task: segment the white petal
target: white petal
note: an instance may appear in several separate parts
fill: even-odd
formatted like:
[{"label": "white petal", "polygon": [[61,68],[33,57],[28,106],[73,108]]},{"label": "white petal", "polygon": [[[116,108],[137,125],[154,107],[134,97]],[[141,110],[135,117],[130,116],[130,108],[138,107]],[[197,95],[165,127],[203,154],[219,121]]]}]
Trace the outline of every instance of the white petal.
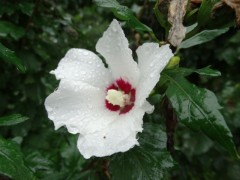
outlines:
[{"label": "white petal", "polygon": [[56,70],[52,71],[53,74],[55,74],[57,79],[63,79],[73,81],[81,81],[97,87],[105,87],[109,84],[111,80],[111,76],[108,69],[104,67],[104,65],[101,60],[97,55],[90,51],[83,49],[70,49],[66,54],[64,58],[60,61],[58,66]]},{"label": "white petal", "polygon": [[157,43],[145,43],[136,50],[138,57],[138,64],[140,71],[140,78],[139,83],[137,89],[136,100],[136,104],[142,105],[147,97],[148,97],[150,93],[155,86],[159,80],[160,76],[160,72],[162,71],[169,61],[173,54],[170,48],[169,49],[169,45],[165,45],[160,47]]},{"label": "white petal", "polygon": [[119,115],[115,112],[110,112],[105,106],[105,91],[85,83],[68,81],[61,80],[58,90],[57,90],[48,96],[45,102],[45,106],[48,112],[48,116],[54,123],[56,129],[62,126],[66,125],[70,133],[80,133],[82,134],[91,133],[104,128],[115,119]]},{"label": "white petal", "polygon": [[128,150],[138,144],[137,137],[136,139],[137,132],[142,132],[142,119],[145,112],[140,108],[131,111],[124,115],[120,115],[118,119],[116,119],[103,131],[99,131],[92,134],[80,135],[78,141],[77,145],[80,152],[85,158],[90,158],[91,156],[95,156],[99,157],[108,156],[114,153],[119,152],[124,152]]},{"label": "white petal", "polygon": [[151,114],[154,110],[154,106],[152,105],[147,101],[145,101],[143,105],[142,106],[142,107],[146,113]]},{"label": "white petal", "polygon": [[139,77],[139,70],[137,66],[137,63],[133,60],[132,56],[132,52],[130,48],[129,50],[128,44],[129,46],[128,41],[125,36],[123,31],[118,21],[117,20],[113,20],[108,29],[104,32],[103,37],[99,39],[96,46],[96,50],[104,57],[112,73],[114,78],[117,79],[121,77],[127,79],[135,88],[137,84]]}]

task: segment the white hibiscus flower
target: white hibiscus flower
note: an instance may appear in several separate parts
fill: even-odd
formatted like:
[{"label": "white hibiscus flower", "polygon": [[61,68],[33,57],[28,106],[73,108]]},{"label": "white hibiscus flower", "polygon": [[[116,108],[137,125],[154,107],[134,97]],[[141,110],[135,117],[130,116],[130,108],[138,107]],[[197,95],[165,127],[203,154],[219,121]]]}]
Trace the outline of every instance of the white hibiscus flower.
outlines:
[{"label": "white hibiscus flower", "polygon": [[168,45],[160,46],[156,43],[145,43],[137,49],[138,63],[133,60],[132,53],[128,46],[128,42],[117,20],[113,20],[109,27],[104,33],[97,43],[96,50],[105,58],[108,68],[106,68],[99,57],[94,53],[84,49],[70,49],[65,56],[60,62],[56,70],[52,72],[60,82],[58,89],[48,96],[45,102],[45,106],[48,113],[48,117],[53,121],[56,129],[65,125],[70,133],[76,134],[80,134],[78,139],[77,146],[81,154],[86,158],[93,156],[101,157],[110,155],[117,152],[124,152],[138,144],[137,133],[142,131],[143,118],[144,112],[153,112],[153,107],[146,100],[151,91],[159,80],[160,74],[173,55]]}]

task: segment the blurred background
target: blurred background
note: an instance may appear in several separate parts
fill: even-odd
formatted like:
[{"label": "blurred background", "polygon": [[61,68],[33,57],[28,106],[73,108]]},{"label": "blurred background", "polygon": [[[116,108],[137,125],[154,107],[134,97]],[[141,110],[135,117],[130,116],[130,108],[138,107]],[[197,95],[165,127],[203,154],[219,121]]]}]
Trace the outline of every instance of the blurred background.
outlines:
[{"label": "blurred background", "polygon": [[[59,61],[70,48],[84,48],[95,52],[95,44],[114,17],[110,10],[98,7],[91,1],[77,0],[0,0],[0,43],[14,52],[23,62],[27,69],[25,73],[17,70],[15,66],[6,62],[0,58],[0,116],[16,113],[29,117],[29,120],[15,126],[0,126],[0,135],[6,139],[11,139],[19,145],[24,155],[27,166],[33,171],[35,176],[41,179],[75,180],[80,179],[108,179],[110,173],[106,167],[106,159],[95,158],[94,160],[84,160],[76,148],[77,137],[68,133],[65,128],[55,131],[53,124],[48,118],[44,106],[44,99],[59,85],[54,76],[48,73],[56,68]],[[193,75],[189,76],[189,80],[199,86],[207,88],[215,92],[222,107],[222,112],[230,129],[233,133],[234,141],[239,150],[240,144],[240,39],[240,30],[236,27],[232,27],[227,33],[210,42],[187,49],[183,49],[179,53],[181,59],[180,66],[191,68],[202,68],[209,65],[223,74],[219,77],[212,77]],[[227,179],[237,180],[240,176],[240,162],[235,160],[227,153],[201,133],[191,131],[184,126],[178,125],[175,136],[175,151],[173,156],[177,163],[174,168],[168,170],[169,179]],[[164,41],[163,29],[158,24],[152,10],[155,4],[155,0],[121,0],[120,3],[132,9],[140,20],[153,29],[159,40]],[[130,43],[130,47],[134,50],[141,44],[147,41],[152,41],[151,37],[144,33],[139,33],[128,27],[124,26],[125,33]],[[145,121],[156,118],[162,119],[161,115],[145,117]],[[194,21],[194,17],[185,19],[186,26]],[[229,8],[225,10],[229,15],[234,17],[234,12]],[[211,29],[211,22],[204,27]],[[164,128],[164,119],[160,123]],[[0,176],[0,180],[9,178]],[[158,102],[151,100],[157,106]]]}]

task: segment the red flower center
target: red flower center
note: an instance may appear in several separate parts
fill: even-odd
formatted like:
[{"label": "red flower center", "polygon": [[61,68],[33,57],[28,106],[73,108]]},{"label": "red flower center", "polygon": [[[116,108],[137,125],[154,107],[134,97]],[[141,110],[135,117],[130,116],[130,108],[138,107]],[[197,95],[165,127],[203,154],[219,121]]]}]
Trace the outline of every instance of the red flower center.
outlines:
[{"label": "red flower center", "polygon": [[122,101],[124,102],[120,103],[123,105],[114,104],[113,102],[110,102],[106,97],[105,101],[105,104],[106,108],[112,111],[119,111],[119,114],[124,114],[128,112],[133,108],[135,100],[136,91],[129,82],[124,80],[121,78],[115,81],[115,82],[108,86],[106,90],[107,94],[112,90],[116,92],[119,92],[122,96],[127,98],[122,98]]}]

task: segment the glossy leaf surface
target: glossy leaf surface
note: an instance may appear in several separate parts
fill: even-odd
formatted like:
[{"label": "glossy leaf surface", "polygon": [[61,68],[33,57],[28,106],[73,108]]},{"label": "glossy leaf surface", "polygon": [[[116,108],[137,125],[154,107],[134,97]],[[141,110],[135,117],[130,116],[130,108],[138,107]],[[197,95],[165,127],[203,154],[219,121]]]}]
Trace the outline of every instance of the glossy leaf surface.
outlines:
[{"label": "glossy leaf surface", "polygon": [[0,126],[8,126],[17,124],[25,121],[29,119],[28,117],[25,117],[19,114],[12,114],[12,115],[1,117],[0,118]]},{"label": "glossy leaf surface", "polygon": [[127,22],[130,27],[134,28],[139,31],[144,31],[152,33],[152,29],[139,21],[134,15],[133,13],[128,7],[120,5],[116,0],[94,0],[98,6],[107,8],[111,8],[115,16],[119,18],[119,19]]},{"label": "glossy leaf surface", "polygon": [[166,150],[166,140],[167,140],[165,132],[161,130],[160,126],[156,124],[149,124],[144,124],[144,129],[141,135],[139,141],[141,146],[136,147],[129,151],[124,153],[119,153],[113,156],[112,160],[110,162],[110,171],[112,175],[113,180],[115,179],[119,180],[123,179],[128,180],[132,179],[145,180],[161,179],[165,179],[167,176],[165,171],[170,168],[172,168],[174,164],[172,159],[169,154]]},{"label": "glossy leaf surface", "polygon": [[35,179],[30,170],[26,167],[23,159],[23,155],[20,151],[19,147],[14,143],[10,141],[0,138],[0,174],[2,174],[11,178],[15,180],[31,180]]},{"label": "glossy leaf surface", "polygon": [[229,28],[225,28],[223,29],[207,30],[205,30],[199,33],[188,39],[183,41],[179,46],[178,49],[182,49],[187,48],[201,44],[205,43],[212,40],[228,31]]},{"label": "glossy leaf surface", "polygon": [[212,77],[217,76],[221,76],[221,72],[217,70],[212,69],[208,66],[200,69],[195,70],[194,72],[195,72],[201,75],[214,76]]},{"label": "glossy leaf surface", "polygon": [[2,59],[9,63],[14,64],[20,71],[25,72],[26,70],[26,69],[23,63],[16,55],[14,51],[12,51],[0,43],[0,59]]},{"label": "glossy leaf surface", "polygon": [[171,77],[165,74],[165,77],[169,78],[170,83],[168,88],[166,92],[167,97],[169,98],[173,107],[177,114],[177,115],[181,122],[191,129],[203,132],[206,135],[213,140],[217,142],[235,157],[238,157],[235,146],[232,139],[232,135],[220,111],[221,108],[217,101],[217,99],[213,92],[206,89],[199,88],[193,84],[189,83],[185,78],[181,77]]},{"label": "glossy leaf surface", "polygon": [[200,69],[193,69],[180,67],[171,69],[168,69],[164,70],[165,73],[171,76],[183,76],[183,77],[191,75],[192,73],[196,73],[200,75],[210,76],[214,77],[219,76],[221,76],[221,72],[217,70],[212,69],[210,66],[205,67]]}]

